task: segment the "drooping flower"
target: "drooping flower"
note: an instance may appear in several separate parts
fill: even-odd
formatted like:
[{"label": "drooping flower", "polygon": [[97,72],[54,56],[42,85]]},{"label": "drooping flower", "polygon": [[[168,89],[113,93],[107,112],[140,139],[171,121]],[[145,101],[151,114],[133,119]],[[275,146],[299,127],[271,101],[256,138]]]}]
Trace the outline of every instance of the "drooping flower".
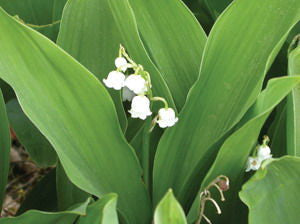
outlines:
[{"label": "drooping flower", "polygon": [[125,86],[135,93],[136,94],[144,94],[147,90],[147,83],[145,79],[140,75],[130,75],[126,78],[125,82]]},{"label": "drooping flower", "polygon": [[132,100],[131,109],[129,110],[129,114],[130,112],[132,118],[139,118],[143,120],[145,120],[148,115],[149,117],[152,113],[150,110],[150,100],[145,96],[135,96]]},{"label": "drooping flower", "polygon": [[122,90],[122,98],[123,102],[127,101],[131,102],[133,98],[135,95],[135,93],[125,86]]},{"label": "drooping flower", "polygon": [[271,148],[270,150],[269,146],[265,145],[261,145],[258,149],[257,154],[258,158],[262,161],[266,160],[267,159],[272,158],[271,152]]},{"label": "drooping flower", "polygon": [[252,170],[258,170],[260,168],[261,164],[262,161],[257,157],[249,157],[247,163],[246,172],[248,172]]},{"label": "drooping flower", "polygon": [[171,108],[161,108],[158,113],[158,118],[157,122],[161,128],[171,127],[171,126],[175,125],[175,124],[178,120],[178,119],[175,114],[175,111]]},{"label": "drooping flower", "polygon": [[124,73],[130,66],[130,65],[124,57],[119,57],[115,59],[115,66],[119,69],[121,69]]},{"label": "drooping flower", "polygon": [[109,73],[107,78],[102,80],[107,87],[112,88],[116,90],[120,90],[125,84],[125,75],[121,72],[115,71],[113,71]]}]

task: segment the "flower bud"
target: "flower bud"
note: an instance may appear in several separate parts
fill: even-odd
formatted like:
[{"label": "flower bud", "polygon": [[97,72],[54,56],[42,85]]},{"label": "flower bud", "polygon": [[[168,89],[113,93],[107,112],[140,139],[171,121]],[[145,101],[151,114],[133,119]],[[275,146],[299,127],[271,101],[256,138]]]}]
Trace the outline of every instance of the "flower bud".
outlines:
[{"label": "flower bud", "polygon": [[161,128],[164,128],[173,126],[178,120],[178,119],[175,114],[175,111],[171,108],[161,108],[158,113],[158,118],[157,122]]},{"label": "flower bud", "polygon": [[129,110],[129,114],[130,112],[132,118],[139,118],[143,120],[145,120],[148,115],[149,117],[152,113],[150,110],[150,100],[145,96],[135,96],[132,100],[131,109]]},{"label": "flower bud", "polygon": [[124,57],[119,57],[115,59],[115,66],[119,69],[120,69],[124,72],[126,71],[129,66],[128,62],[127,61]]},{"label": "flower bud", "polygon": [[130,75],[126,78],[125,82],[125,86],[135,93],[136,94],[143,94],[147,91],[146,80],[140,75]]},{"label": "flower bud", "polygon": [[271,148],[270,150],[269,146],[265,145],[261,145],[258,149],[257,154],[258,158],[262,161],[266,159],[268,159],[272,157],[271,152]]},{"label": "flower bud", "polygon": [[246,172],[248,172],[252,170],[258,170],[260,168],[261,164],[261,160],[257,157],[249,157],[247,163],[247,164]]},{"label": "flower bud", "polygon": [[112,88],[116,90],[120,90],[123,86],[124,88],[125,76],[122,72],[115,71],[113,71],[109,73],[107,78],[102,80],[107,87]]}]

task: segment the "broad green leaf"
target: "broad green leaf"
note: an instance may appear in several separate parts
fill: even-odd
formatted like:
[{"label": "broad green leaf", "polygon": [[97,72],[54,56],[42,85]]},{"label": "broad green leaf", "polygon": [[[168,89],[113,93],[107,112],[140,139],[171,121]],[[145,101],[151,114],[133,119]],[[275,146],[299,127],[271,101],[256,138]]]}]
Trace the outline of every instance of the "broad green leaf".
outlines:
[{"label": "broad green leaf", "polygon": [[[287,150],[289,155],[300,156],[300,85],[292,91],[292,92],[288,99],[287,110]],[[290,52],[289,57],[289,75],[292,76],[300,76],[300,45],[298,45],[298,47]]]},{"label": "broad green leaf", "polygon": [[9,169],[10,153],[11,140],[10,137],[9,124],[6,112],[5,104],[1,90],[0,91],[0,210],[2,207],[3,201],[5,193],[8,176]]},{"label": "broad green leaf", "polygon": [[[63,13],[60,30],[57,42],[60,46],[75,58],[88,69],[102,82],[103,78],[107,77],[109,72],[115,69],[114,61],[118,54],[119,47],[122,42],[121,36],[115,23],[110,9],[107,0],[87,0],[83,1],[79,0],[70,0],[66,5]],[[109,93],[113,97],[122,129],[125,130],[127,125],[126,115],[121,100],[120,92],[109,88]]]},{"label": "broad green leaf", "polygon": [[[157,68],[151,60],[149,56],[149,52],[147,52],[143,43],[142,40],[145,36],[140,35],[132,8],[129,4],[128,0],[120,0],[118,1],[108,1],[116,26],[117,25],[120,34],[122,38],[122,42],[123,46],[127,49],[130,55],[136,63],[141,64],[145,70],[149,72],[151,77],[153,94],[156,96],[160,96],[165,98],[168,102],[170,107],[176,108],[169,89]],[[157,110],[158,103],[153,107]]]},{"label": "broad green leaf", "polygon": [[87,209],[87,215],[85,216],[81,216],[78,221],[77,224],[89,224],[93,223],[98,224],[118,224],[118,217],[116,209],[117,201],[117,196],[114,194],[109,194],[101,198],[97,201],[89,205]]},{"label": "broad green leaf", "polygon": [[187,223],[185,215],[183,210],[181,206],[174,196],[171,189],[166,194],[161,200],[157,206],[155,210],[154,219],[154,223],[157,224],[185,224]]},{"label": "broad green leaf", "polygon": [[37,30],[39,32],[53,41],[56,42],[57,37],[59,32],[60,23],[60,19],[59,21],[54,21],[54,22],[50,24],[42,25],[26,24],[27,25],[33,29]]},{"label": "broad green leaf", "polygon": [[219,18],[209,36],[202,61],[199,78],[191,90],[185,106],[179,116],[179,122],[173,127],[166,130],[158,146],[154,167],[154,200],[156,204],[169,187],[173,189],[175,194],[184,207],[188,205],[188,200],[195,196],[204,174],[212,163],[219,147],[214,147],[215,143],[223,137],[242,117],[255,100],[260,91],[265,72],[274,58],[289,31],[300,18],[300,2],[296,0],[267,0],[263,1],[257,0],[248,1],[236,0]]},{"label": "broad green leaf", "polygon": [[60,162],[57,163],[56,172],[56,183],[57,201],[58,211],[63,211],[75,204],[80,203],[81,203],[86,200],[89,196],[88,194],[80,189],[71,182],[67,176]]},{"label": "broad green leaf", "polygon": [[42,167],[46,167],[51,166],[55,164],[57,159],[56,152],[48,141],[32,123],[26,116],[23,112],[17,100],[13,99],[6,104],[8,117],[11,125],[16,134],[18,139],[28,152],[32,160],[37,163],[38,166]]},{"label": "broad green leaf", "polygon": [[300,191],[299,193],[300,158],[297,157],[286,156],[279,159],[275,159],[264,163],[261,169],[257,171],[253,177],[245,184],[243,186],[242,190],[239,194],[240,198],[249,208],[249,224],[263,224],[270,223],[274,224],[291,223],[298,223],[300,218],[299,209]]},{"label": "broad green leaf", "polygon": [[206,6],[209,10],[211,14],[214,19],[217,19],[218,17],[223,11],[233,0],[202,0]]},{"label": "broad green leaf", "polygon": [[183,0],[183,1],[193,13],[196,17],[203,28],[206,32],[207,34],[210,31],[215,21],[206,5],[204,4],[204,0]]},{"label": "broad green leaf", "polygon": [[[226,198],[226,202],[220,202],[219,204],[222,210],[222,216],[215,215],[215,210],[209,217],[213,223],[218,223],[222,221],[217,218],[224,220],[225,219],[232,222],[235,214],[235,204],[237,200],[238,192],[241,186],[241,178],[245,170],[247,159],[257,142],[257,140],[264,123],[276,105],[296,86],[300,83],[300,77],[285,77],[271,80],[266,88],[258,97],[255,103],[250,109],[245,116],[248,121],[228,138],[221,147],[213,164],[202,182],[199,192],[203,191],[206,186],[217,177],[220,175],[224,175],[228,177],[230,181],[230,190],[225,193]],[[196,197],[189,215],[189,223],[197,219],[200,205],[199,197]],[[212,195],[216,198],[219,198],[218,193]]]},{"label": "broad green leaf", "polygon": [[268,131],[268,136],[269,136],[271,140],[270,145],[272,149],[272,153],[274,157],[280,157],[287,154],[287,129],[286,125],[287,115],[287,103],[285,99],[284,101],[280,103],[277,107],[275,111],[276,112],[274,120],[270,127]]},{"label": "broad green leaf", "polygon": [[153,0],[149,1],[141,0],[129,0],[134,12],[139,30],[146,46],[153,60],[159,69],[171,92],[178,109],[182,108],[185,102],[188,91],[197,79],[199,74],[200,64],[206,41],[206,35],[202,28],[194,16],[182,2],[178,0],[163,1],[159,0]]},{"label": "broad green leaf", "polygon": [[21,216],[9,218],[1,218],[0,220],[0,224],[32,224],[36,223],[47,224],[73,224],[77,217],[79,216],[86,215],[86,211],[87,207],[91,200],[90,198],[83,203],[77,205],[67,211],[59,212],[46,212],[35,210],[31,210],[21,215]]},{"label": "broad green leaf", "polygon": [[[34,187],[31,191],[27,193],[25,199],[22,203],[20,208],[18,210],[17,215],[19,215],[27,211],[32,209],[44,211],[51,212],[57,211],[57,207],[56,186],[56,174],[55,169],[52,169],[49,173],[44,176]],[[81,201],[84,202],[85,200]]]},{"label": "broad green leaf", "polygon": [[15,16],[23,22],[28,25],[32,28],[35,29],[49,38],[55,42],[59,29],[59,24],[63,8],[67,0],[46,0],[42,1],[38,0],[0,0],[0,6],[13,16]]},{"label": "broad green leaf", "polygon": [[46,38],[38,33],[21,24],[12,18],[2,10],[0,10],[0,32],[4,34],[0,36],[0,77],[12,86],[23,110],[34,124],[49,141],[57,153],[67,175],[74,184],[89,193],[100,197],[107,193],[114,192],[119,195],[119,209],[130,224],[138,223],[150,219],[150,205],[149,198],[141,179],[141,169],[135,154],[127,142],[121,130],[113,103],[105,87],[84,67]]},{"label": "broad green leaf", "polygon": [[43,1],[37,0],[0,0],[0,6],[4,9],[10,14],[14,16],[14,15],[18,15],[18,17],[27,23],[38,25],[50,24],[60,19],[63,8],[67,0],[47,0]]}]

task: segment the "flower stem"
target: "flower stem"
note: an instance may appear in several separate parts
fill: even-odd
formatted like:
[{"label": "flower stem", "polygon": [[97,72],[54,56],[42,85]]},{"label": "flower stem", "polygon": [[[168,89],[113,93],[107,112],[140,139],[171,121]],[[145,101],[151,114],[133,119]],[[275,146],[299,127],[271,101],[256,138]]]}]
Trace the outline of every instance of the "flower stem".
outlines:
[{"label": "flower stem", "polygon": [[166,100],[162,97],[151,97],[153,98],[149,98],[153,101],[160,101],[164,103],[164,106],[166,110],[168,108],[168,104]]}]

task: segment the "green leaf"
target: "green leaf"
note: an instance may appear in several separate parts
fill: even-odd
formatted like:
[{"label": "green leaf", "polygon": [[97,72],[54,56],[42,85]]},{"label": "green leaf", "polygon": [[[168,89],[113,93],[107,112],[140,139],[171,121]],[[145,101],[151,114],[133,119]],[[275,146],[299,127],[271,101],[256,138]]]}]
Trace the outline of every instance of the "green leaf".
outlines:
[{"label": "green leaf", "polygon": [[2,92],[3,96],[5,102],[7,102],[11,99],[15,97],[15,95],[13,89],[6,83],[1,79],[0,80],[0,88]]},{"label": "green leaf", "polygon": [[4,9],[10,14],[14,16],[16,15],[27,23],[38,25],[42,25],[49,24],[55,21],[60,19],[63,8],[66,0],[47,0],[43,1],[37,0],[0,0],[0,6]]},{"label": "green leaf", "polygon": [[210,31],[215,21],[214,20],[214,19],[207,8],[208,7],[204,4],[204,0],[192,0],[194,1],[188,0],[183,0],[183,1],[193,13],[196,17],[206,32],[207,34]]},{"label": "green leaf", "polygon": [[[63,13],[60,30],[57,42],[60,46],[87,68],[101,81],[106,78],[109,72],[115,69],[114,61],[118,54],[119,46],[122,41],[121,37],[110,10],[107,0],[87,0],[83,1],[79,0],[70,0],[66,5]],[[114,100],[121,126],[123,130],[126,130],[127,125],[126,114],[125,114],[121,99],[120,92],[112,89],[108,89],[111,95]]]},{"label": "green leaf", "polygon": [[300,2],[296,0],[267,0],[263,1],[257,0],[248,1],[236,0],[219,18],[209,36],[205,50],[200,71],[200,76],[190,92],[185,106],[179,116],[179,122],[173,127],[166,130],[158,146],[154,167],[154,198],[155,204],[168,188],[172,188],[175,194],[184,207],[194,198],[204,174],[212,163],[218,149],[215,145],[242,117],[255,100],[260,91],[263,79],[267,69],[276,55],[288,32],[300,18]]},{"label": "green leaf", "polygon": [[23,112],[17,100],[13,99],[6,104],[8,117],[11,125],[16,134],[18,139],[28,152],[31,158],[38,166],[42,167],[46,167],[51,166],[55,164],[57,159],[56,153],[53,148],[49,142],[32,123],[26,116]]},{"label": "green leaf", "polygon": [[58,210],[61,211],[65,210],[75,204],[80,203],[81,203],[86,200],[89,196],[88,194],[80,189],[71,182],[67,176],[60,162],[57,163],[56,172],[56,185]]},{"label": "green leaf", "polygon": [[58,21],[54,21],[54,22],[50,24],[42,25],[26,24],[26,25],[39,32],[53,41],[56,42],[57,37],[59,32],[60,24],[60,20]]},{"label": "green leaf", "polygon": [[2,208],[6,187],[8,176],[9,169],[10,153],[11,140],[10,137],[9,125],[4,101],[3,96],[1,90],[0,91],[0,209]]},{"label": "green leaf", "polygon": [[129,0],[134,12],[139,30],[149,53],[159,69],[169,88],[173,96],[175,102],[179,111],[183,106],[186,99],[187,93],[198,77],[199,73],[200,64],[207,37],[201,26],[193,15],[181,1],[175,0],[166,1],[154,0],[150,1],[138,0]]},{"label": "green leaf", "polygon": [[154,223],[157,224],[185,224],[187,223],[184,212],[181,206],[174,196],[172,192],[172,190],[169,190],[159,203],[156,209],[155,210],[154,219]]},{"label": "green leaf", "polygon": [[40,32],[55,42],[59,29],[59,24],[63,8],[67,0],[46,0],[42,1],[38,0],[0,0],[0,6],[13,16],[17,16],[21,21]]},{"label": "green leaf", "polygon": [[[287,150],[289,155],[300,156],[300,85],[292,91],[292,92],[288,99],[287,110]],[[289,55],[289,75],[292,76],[299,76],[300,74],[300,44],[296,49],[292,50]]]},{"label": "green leaf", "polygon": [[27,211],[32,209],[44,211],[51,212],[57,211],[57,207],[56,186],[56,174],[55,169],[53,169],[40,180],[28,194],[27,192],[25,199],[22,203],[20,208],[18,210],[17,215],[19,215]]},{"label": "green leaf", "polygon": [[24,112],[41,132],[49,141],[56,151],[67,175],[74,184],[89,193],[100,197],[107,193],[114,192],[119,195],[119,209],[129,223],[140,223],[150,219],[150,206],[149,197],[141,178],[141,168],[134,152],[127,142],[121,130],[113,103],[105,87],[86,69],[45,37],[21,24],[12,18],[2,10],[0,10],[0,32],[4,34],[0,36],[0,77],[12,86],[18,98]]},{"label": "green leaf", "polygon": [[[207,215],[213,223],[217,223],[224,219],[232,221],[236,215],[235,208],[238,192],[242,184],[240,179],[245,171],[245,167],[248,157],[256,144],[259,135],[264,123],[274,108],[294,87],[300,83],[300,77],[284,77],[270,80],[267,87],[258,97],[254,105],[250,109],[245,116],[247,118],[247,122],[226,139],[224,143],[221,147],[213,164],[202,182],[199,192],[203,191],[206,186],[217,177],[220,175],[224,175],[228,177],[230,181],[230,190],[225,193],[226,201],[218,203],[220,204],[222,211],[222,215],[220,216],[214,213]],[[197,219],[199,210],[200,202],[199,197],[197,196],[191,209],[188,217],[189,219],[189,223]],[[218,192],[212,196],[215,198],[219,198]]]},{"label": "green leaf", "polygon": [[224,10],[233,0],[203,0],[204,3],[209,10],[211,14],[214,19],[217,19],[218,17]]},{"label": "green leaf", "polygon": [[35,210],[31,210],[25,213],[20,216],[11,218],[1,218],[0,220],[0,224],[31,224],[35,223],[50,224],[73,224],[73,223],[77,217],[78,216],[86,215],[86,211],[87,207],[91,200],[90,197],[88,200],[81,204],[79,204],[71,208],[67,211],[59,212],[46,212]]},{"label": "green leaf", "polygon": [[298,208],[300,199],[299,186],[300,164],[300,158],[296,157],[286,156],[279,159],[268,161],[264,163],[262,168],[256,172],[254,176],[245,184],[243,186],[242,190],[239,194],[240,198],[249,207],[249,224],[263,224],[270,223],[274,224],[291,223],[298,223],[300,217]]},{"label": "green leaf", "polygon": [[280,103],[277,107],[275,111],[275,117],[273,122],[268,130],[268,136],[269,136],[271,140],[270,144],[272,151],[272,155],[275,157],[280,157],[287,154],[287,125],[287,107],[287,103],[285,99],[284,101]]},{"label": "green leaf", "polygon": [[102,224],[118,224],[118,218],[116,209],[117,199],[117,195],[113,194],[109,194],[101,198],[97,201],[88,206],[87,211],[87,215],[85,216],[81,216],[78,221],[77,223],[80,224],[89,224],[93,223]]},{"label": "green leaf", "polygon": [[[116,26],[117,25],[120,34],[122,38],[122,44],[128,51],[130,55],[136,63],[140,64],[150,73],[151,77],[153,94],[157,96],[164,97],[168,102],[170,107],[175,108],[175,105],[171,94],[166,83],[162,77],[158,69],[151,60],[149,56],[149,52],[147,52],[141,38],[145,38],[142,36],[140,36],[135,17],[132,9],[129,4],[128,0],[121,0],[117,1],[108,1]],[[156,110],[158,105],[157,103],[154,110]]]}]

